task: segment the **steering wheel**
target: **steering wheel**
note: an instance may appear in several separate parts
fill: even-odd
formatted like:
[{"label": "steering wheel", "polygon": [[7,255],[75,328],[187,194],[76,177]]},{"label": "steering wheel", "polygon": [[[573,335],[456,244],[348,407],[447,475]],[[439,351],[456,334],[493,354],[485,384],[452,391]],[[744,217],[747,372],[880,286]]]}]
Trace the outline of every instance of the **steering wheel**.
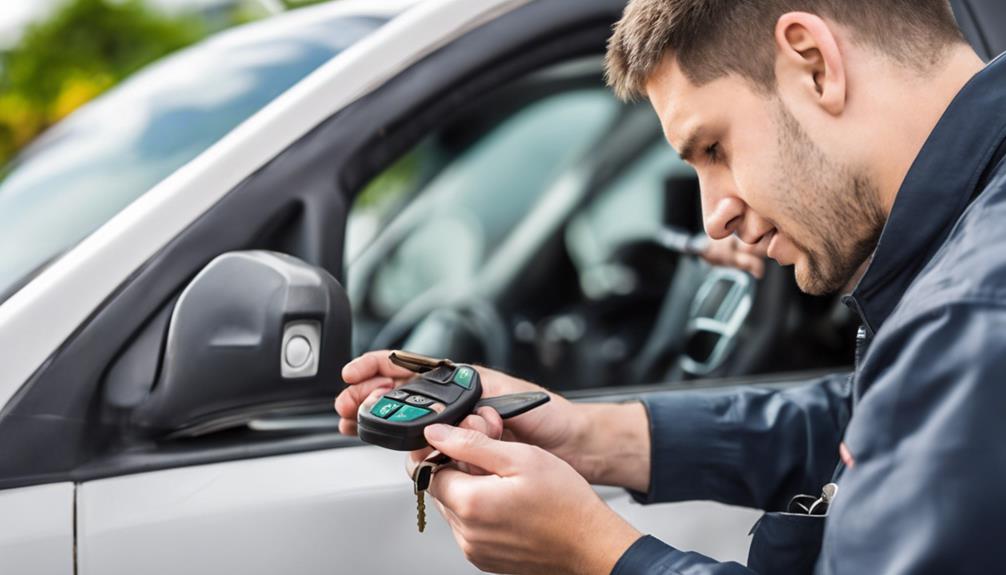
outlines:
[{"label": "steering wheel", "polygon": [[477,357],[481,351],[487,364],[504,369],[510,365],[511,345],[509,330],[506,321],[493,304],[486,299],[473,295],[467,295],[452,302],[449,295],[432,290],[396,312],[375,337],[370,347],[374,349],[387,349],[400,348],[435,357]]},{"label": "steering wheel", "polygon": [[[673,228],[664,228],[653,237],[644,237],[622,246],[605,262],[605,266],[635,269],[637,278],[668,277],[663,274],[648,273],[640,263],[664,260],[674,263],[673,273],[667,282],[656,320],[631,364],[632,381],[639,383],[660,380],[673,380],[746,374],[767,367],[766,359],[777,344],[783,328],[781,318],[788,298],[785,273],[779,266],[767,265],[765,279],[760,281],[737,269],[711,266],[696,257],[701,250],[693,235]],[[642,259],[633,256],[641,253],[649,257]]]},{"label": "steering wheel", "polygon": [[769,367],[768,360],[778,344],[784,328],[783,314],[788,298],[786,271],[779,266],[767,265],[764,279],[758,280],[744,272],[732,268],[712,267],[693,256],[683,257],[671,283],[653,328],[632,369],[637,381],[674,380],[732,376],[752,373]]}]

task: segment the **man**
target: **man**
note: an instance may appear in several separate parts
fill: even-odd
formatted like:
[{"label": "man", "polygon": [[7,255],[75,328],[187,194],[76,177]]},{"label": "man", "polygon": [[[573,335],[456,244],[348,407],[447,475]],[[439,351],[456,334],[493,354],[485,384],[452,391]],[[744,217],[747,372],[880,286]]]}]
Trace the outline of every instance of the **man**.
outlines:
[{"label": "man", "polygon": [[[713,239],[736,235],[747,244],[767,246],[769,256],[794,268],[800,288],[815,295],[851,289],[846,301],[863,319],[855,374],[823,379],[790,391],[740,391],[648,397],[641,403],[576,406],[560,398],[506,424],[506,441],[498,441],[503,423],[486,408],[457,428],[431,426],[426,433],[430,444],[470,467],[438,472],[431,489],[461,548],[474,564],[488,571],[514,573],[990,573],[1006,571],[1006,547],[997,535],[1006,516],[1006,441],[1006,186],[1006,60],[985,66],[960,37],[946,0],[631,0],[609,43],[608,81],[621,97],[648,96],[673,147],[696,168],[700,179],[706,230]],[[767,510],[754,529],[748,565],[724,564],[639,534],[593,494],[587,482],[625,486],[643,503],[706,499]],[[359,404],[407,375],[374,353],[346,365],[343,378],[351,385],[336,401],[349,433]],[[534,385],[482,369],[488,395],[534,389]],[[838,483],[837,495],[806,512],[831,482]]]}]

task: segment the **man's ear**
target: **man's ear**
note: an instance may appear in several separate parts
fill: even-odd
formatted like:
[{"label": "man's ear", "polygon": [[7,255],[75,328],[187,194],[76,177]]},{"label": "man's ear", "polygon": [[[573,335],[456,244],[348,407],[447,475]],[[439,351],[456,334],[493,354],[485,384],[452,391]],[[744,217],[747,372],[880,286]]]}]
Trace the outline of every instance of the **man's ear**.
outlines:
[{"label": "man's ear", "polygon": [[829,24],[816,15],[802,12],[793,12],[782,15],[776,24],[775,35],[777,56],[776,73],[780,89],[787,85],[794,86],[805,95],[815,99],[817,104],[831,115],[838,116],[844,111],[847,97],[845,62],[835,37]]}]

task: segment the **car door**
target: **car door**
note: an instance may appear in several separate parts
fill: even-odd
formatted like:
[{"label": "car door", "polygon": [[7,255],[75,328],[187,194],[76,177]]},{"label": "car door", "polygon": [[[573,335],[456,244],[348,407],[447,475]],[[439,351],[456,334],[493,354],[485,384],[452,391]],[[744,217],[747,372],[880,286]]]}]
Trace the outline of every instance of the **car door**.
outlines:
[{"label": "car door", "polygon": [[[262,416],[239,428],[174,441],[154,439],[92,462],[77,487],[78,565],[81,573],[212,571],[263,573],[290,568],[304,573],[337,571],[378,573],[402,571],[404,565],[421,572],[471,572],[441,519],[432,516],[428,532],[421,535],[415,531],[415,500],[403,471],[402,454],[360,445],[355,439],[338,436],[333,415]],[[276,190],[312,190],[323,180],[329,199],[361,189],[377,173],[453,113],[459,102],[489,92],[513,78],[602,49],[610,22],[620,8],[616,3],[577,4],[583,12],[569,14],[570,3],[536,3],[501,17],[439,51],[334,118],[246,182],[215,209],[188,232],[194,238],[210,237],[240,214],[246,227],[260,221],[268,224],[256,242],[230,248],[268,247],[321,263],[341,260],[342,241],[327,245],[322,259],[296,250],[298,234],[306,233],[298,219],[308,213],[282,209],[269,213],[259,200],[239,210],[239,204]],[[739,524],[734,540],[740,543],[726,558],[741,558],[750,512],[716,509],[702,513],[712,529],[726,522]],[[684,525],[685,521],[663,521],[676,513],[671,508],[633,509],[641,522],[649,515],[651,524]],[[708,536],[694,539],[700,550],[715,553],[725,538]],[[337,214],[337,204],[313,203],[320,213]],[[601,86],[593,86],[590,98],[610,98]],[[470,77],[475,68],[487,71],[483,76]],[[526,203],[535,203],[531,188]],[[418,94],[416,80],[424,80]]]},{"label": "car door", "polygon": [[[664,298],[673,274],[656,274],[661,262],[650,262],[650,280],[661,285],[656,297],[641,285],[623,291],[614,280],[589,289],[583,305],[570,306],[611,253],[662,228],[665,206],[666,180],[694,179],[694,173],[663,143],[658,126],[646,108],[618,103],[602,83],[602,62],[597,55],[577,53],[551,60],[491,89],[416,138],[416,142],[365,185],[350,213],[347,235],[347,278],[354,319],[356,352],[400,346],[427,353],[481,361],[532,378],[583,401],[627,401],[645,392],[694,389],[696,385],[721,386],[727,383],[691,380],[674,385],[627,388],[640,382],[626,371],[618,383],[542,366],[557,357],[548,340],[556,325],[586,323],[591,309],[615,304],[625,324],[632,309],[652,317]],[[725,560],[744,561],[750,529],[759,513],[701,501],[652,508],[633,504],[623,489],[597,488],[602,497],[634,524],[678,544]],[[497,319],[468,322],[444,311],[471,308],[475,299]],[[688,282],[685,272],[694,270],[700,285],[709,268],[696,263],[672,279]],[[599,145],[611,139],[627,157],[598,154]],[[515,340],[508,352],[493,351],[492,338]],[[778,386],[801,378],[793,374],[763,379]],[[569,336],[567,344],[597,350],[592,341]],[[546,293],[572,274],[574,289]],[[631,345],[614,331],[606,337],[608,345]],[[588,175],[602,165],[609,176],[598,180]],[[674,303],[688,310],[690,297]]]},{"label": "car door", "polygon": [[[347,443],[325,424],[277,431],[265,423],[243,438],[208,437],[206,441],[174,442],[159,438],[131,437],[120,410],[127,397],[117,394],[109,383],[121,365],[143,366],[126,380],[154,382],[162,337],[180,292],[207,263],[225,252],[258,248],[297,254],[340,274],[342,221],[327,225],[333,215],[344,214],[323,149],[313,149],[322,159],[305,157],[302,148],[286,155],[315,163],[311,178],[297,179],[298,167],[280,167],[286,187],[276,193],[275,181],[258,180],[250,195],[245,187],[217,205],[219,199],[271,158],[263,155],[271,149],[283,150],[324,119],[326,109],[337,110],[395,73],[402,63],[475,26],[492,4],[454,6],[446,1],[397,22],[381,44],[357,51],[347,65],[340,58],[309,86],[299,85],[229,135],[63,256],[55,258],[21,288],[16,286],[0,312],[5,365],[0,374],[1,426],[0,493],[0,569],[4,572],[106,572],[100,552],[88,552],[88,535],[100,533],[104,526],[77,513],[90,508],[88,486],[110,477],[146,482],[144,471],[198,467],[215,463],[331,449]],[[130,571],[174,570],[170,561],[157,568],[139,556],[124,553],[118,543],[107,550]],[[332,10],[366,13],[363,2],[342,2]],[[403,2],[383,2],[371,12],[381,18]],[[337,387],[325,396],[322,409],[329,411]],[[335,371],[346,356],[327,359]],[[364,485],[381,490],[363,471]],[[98,516],[113,519],[117,515],[99,508]],[[143,522],[158,517],[138,510]],[[241,382],[236,378],[221,378],[225,383]],[[305,109],[293,105],[309,99]],[[368,458],[380,466],[380,456]],[[115,499],[130,508],[133,502]],[[385,513],[372,516],[382,522]],[[31,509],[29,519],[19,517]]]}]

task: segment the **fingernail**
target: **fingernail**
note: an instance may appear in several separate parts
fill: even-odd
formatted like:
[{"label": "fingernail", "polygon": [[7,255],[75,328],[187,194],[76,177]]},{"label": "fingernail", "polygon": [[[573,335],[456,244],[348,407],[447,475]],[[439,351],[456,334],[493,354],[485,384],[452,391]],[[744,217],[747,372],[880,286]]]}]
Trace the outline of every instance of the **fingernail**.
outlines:
[{"label": "fingernail", "polygon": [[445,441],[449,436],[451,432],[451,428],[449,426],[442,424],[435,424],[428,426],[425,430],[425,435],[428,441],[433,442]]}]

